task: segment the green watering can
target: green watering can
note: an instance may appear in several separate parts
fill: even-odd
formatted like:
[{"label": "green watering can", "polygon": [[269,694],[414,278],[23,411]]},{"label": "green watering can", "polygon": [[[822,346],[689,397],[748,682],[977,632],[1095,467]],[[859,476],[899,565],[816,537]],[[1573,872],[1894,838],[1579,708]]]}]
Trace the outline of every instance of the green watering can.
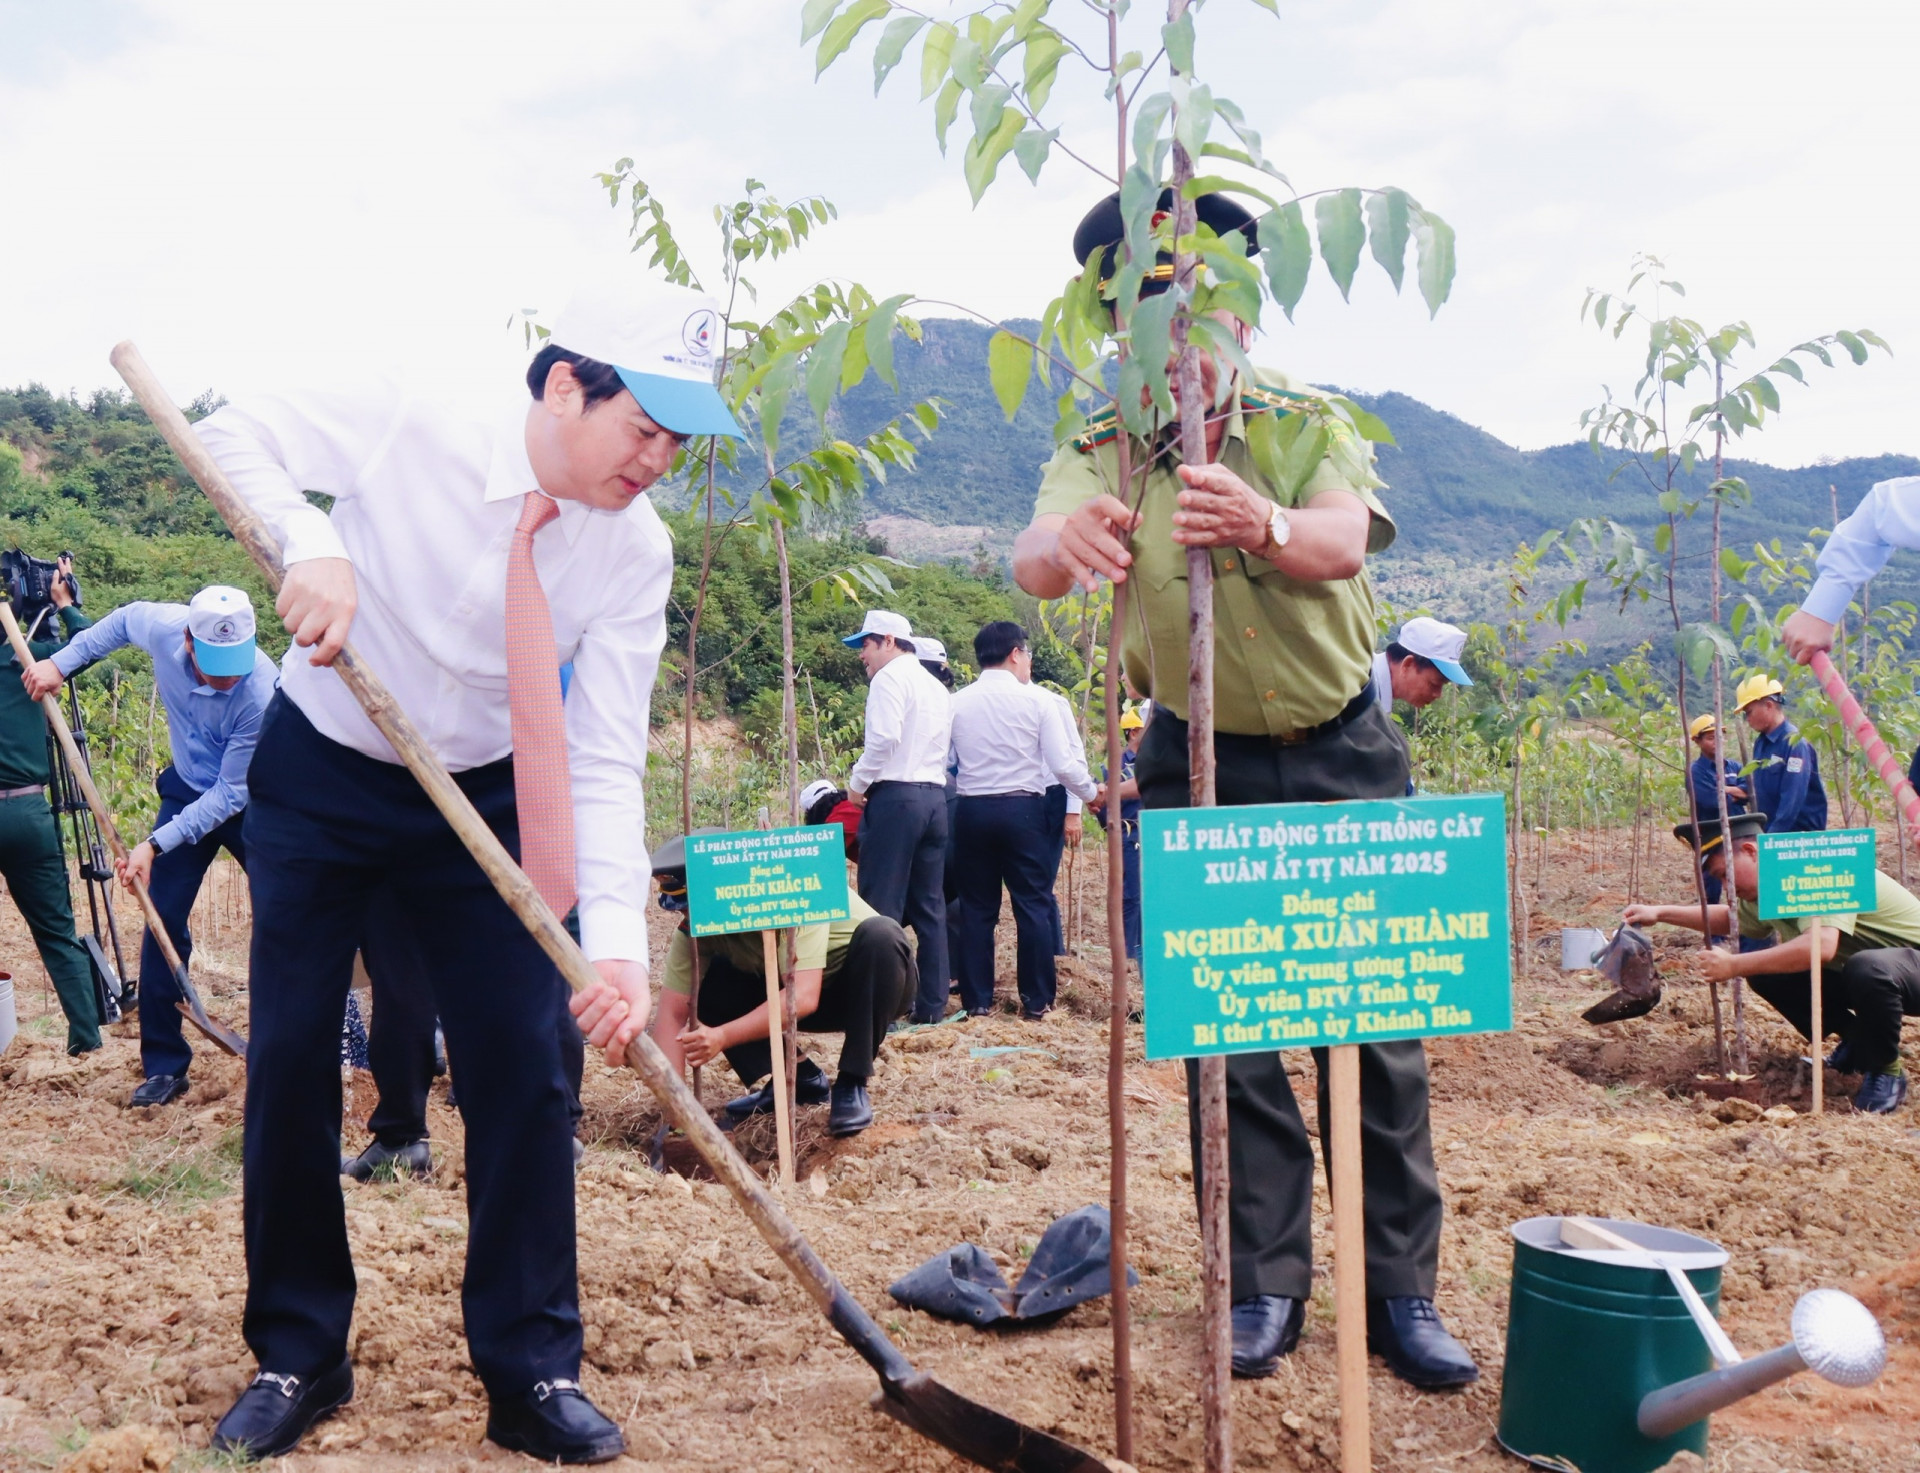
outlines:
[{"label": "green watering can", "polygon": [[1793,1313],[1793,1343],[1744,1360],[1714,1319],[1726,1252],[1712,1241],[1632,1221],[1541,1216],[1514,1224],[1515,1255],[1498,1439],[1503,1448],[1539,1468],[1571,1473],[1653,1473],[1683,1449],[1706,1456],[1709,1414],[1805,1368],[1846,1387],[1868,1385],[1884,1367],[1887,1349],[1879,1327],[1865,1307],[1839,1290],[1819,1289],[1802,1296]]}]

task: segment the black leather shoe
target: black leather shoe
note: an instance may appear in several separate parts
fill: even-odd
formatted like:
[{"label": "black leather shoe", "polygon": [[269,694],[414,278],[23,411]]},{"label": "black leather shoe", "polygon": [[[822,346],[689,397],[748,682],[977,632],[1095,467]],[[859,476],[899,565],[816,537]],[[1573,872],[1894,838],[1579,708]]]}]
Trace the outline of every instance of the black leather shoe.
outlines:
[{"label": "black leather shoe", "polygon": [[386,1180],[402,1176],[427,1177],[432,1173],[432,1161],[429,1143],[423,1139],[394,1147],[389,1147],[376,1140],[356,1157],[342,1160],[341,1174],[363,1184],[383,1174]]},{"label": "black leather shoe", "polygon": [[993,1016],[996,1010],[992,1005],[968,1008],[969,1016],[978,1018]]},{"label": "black leather shoe", "polygon": [[[797,1105],[817,1105],[829,1102],[830,1086],[824,1071],[810,1059],[802,1058],[796,1071],[795,1084],[795,1101]],[[724,1108],[728,1129],[754,1115],[774,1111],[773,1083],[770,1077],[761,1088],[728,1102]]]},{"label": "black leather shoe", "polygon": [[189,1086],[186,1074],[149,1076],[134,1091],[129,1101],[129,1108],[133,1108],[164,1105],[184,1094]]},{"label": "black leather shoe", "polygon": [[1384,1358],[1396,1375],[1419,1389],[1445,1389],[1475,1383],[1480,1375],[1469,1353],[1443,1326],[1431,1299],[1410,1296],[1368,1299],[1368,1349]]},{"label": "black leather shoe", "polygon": [[847,1137],[860,1133],[873,1123],[873,1113],[864,1078],[843,1078],[832,1084],[828,1124],[828,1134],[833,1137]]},{"label": "black leather shoe", "polygon": [[1234,1303],[1230,1312],[1232,1348],[1231,1364],[1233,1377],[1244,1379],[1261,1379],[1272,1375],[1278,1368],[1279,1360],[1296,1349],[1304,1322],[1305,1306],[1302,1300],[1273,1295],[1256,1295]]},{"label": "black leather shoe", "polygon": [[543,1462],[574,1464],[608,1462],[626,1451],[621,1430],[595,1407],[573,1379],[542,1381],[518,1397],[491,1399],[486,1437],[504,1448],[529,1455]]},{"label": "black leather shoe", "polygon": [[220,1420],[211,1439],[211,1451],[250,1461],[278,1457],[292,1450],[313,1424],[349,1401],[354,1391],[351,1364],[345,1357],[330,1372],[310,1378],[261,1371]]}]

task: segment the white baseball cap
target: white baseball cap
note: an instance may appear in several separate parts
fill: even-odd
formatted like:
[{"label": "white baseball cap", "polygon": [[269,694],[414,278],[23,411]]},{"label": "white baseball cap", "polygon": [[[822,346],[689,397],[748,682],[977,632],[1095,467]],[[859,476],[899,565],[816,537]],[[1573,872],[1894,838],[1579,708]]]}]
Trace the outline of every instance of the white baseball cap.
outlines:
[{"label": "white baseball cap", "polygon": [[194,661],[202,674],[216,677],[243,676],[254,669],[256,622],[250,599],[244,591],[230,586],[212,585],[198,592],[189,603],[188,627],[193,643]]},{"label": "white baseball cap", "polygon": [[587,284],[578,290],[554,322],[550,343],[611,366],[648,416],[677,435],[743,435],[714,381],[724,327],[717,302],[704,293],[630,273]]},{"label": "white baseball cap", "polygon": [[916,635],[913,640],[913,645],[917,658],[924,662],[948,664],[948,656],[943,641],[925,635]]},{"label": "white baseball cap", "polygon": [[1422,616],[1406,620],[1395,642],[1411,653],[1425,658],[1435,665],[1450,682],[1466,686],[1474,683],[1459,662],[1468,640],[1467,632],[1455,626],[1430,617]]},{"label": "white baseball cap", "polygon": [[917,652],[917,648],[911,637],[911,625],[905,617],[894,612],[885,610],[867,610],[861,630],[843,639],[843,643],[850,647],[858,647],[868,636],[892,636],[905,650]]},{"label": "white baseball cap", "polygon": [[836,785],[829,779],[818,779],[804,787],[800,795],[800,807],[803,815],[823,798],[837,791]]}]

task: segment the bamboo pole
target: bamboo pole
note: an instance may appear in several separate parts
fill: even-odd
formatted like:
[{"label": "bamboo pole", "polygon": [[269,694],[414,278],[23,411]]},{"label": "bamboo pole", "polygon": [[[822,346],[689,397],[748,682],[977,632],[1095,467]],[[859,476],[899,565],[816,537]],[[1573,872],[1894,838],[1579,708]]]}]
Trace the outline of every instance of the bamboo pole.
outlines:
[{"label": "bamboo pole", "polygon": [[1358,1045],[1337,1045],[1329,1049],[1330,1162],[1329,1167],[1335,1248],[1336,1351],[1340,1408],[1342,1473],[1371,1473],[1370,1420],[1367,1373],[1365,1245],[1361,1157],[1360,1062]]},{"label": "bamboo pole", "polygon": [[785,1187],[794,1183],[791,1099],[789,1092],[789,1071],[782,1041],[785,1033],[779,955],[779,942],[775,930],[762,930],[764,964],[766,981],[770,1054],[780,1180]]}]

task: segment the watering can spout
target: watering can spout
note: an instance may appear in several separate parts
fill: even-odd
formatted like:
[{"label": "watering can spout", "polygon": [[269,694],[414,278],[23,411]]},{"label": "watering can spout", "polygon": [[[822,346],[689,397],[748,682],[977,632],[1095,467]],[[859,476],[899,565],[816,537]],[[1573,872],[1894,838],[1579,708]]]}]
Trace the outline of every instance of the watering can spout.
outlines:
[{"label": "watering can spout", "polygon": [[1872,1314],[1853,1297],[1835,1289],[1818,1289],[1801,1296],[1792,1315],[1793,1342],[1747,1360],[1685,1380],[1649,1393],[1640,1403],[1636,1422],[1642,1435],[1654,1439],[1665,1438],[1723,1408],[1806,1368],[1841,1386],[1861,1387],[1876,1379],[1884,1367],[1887,1353],[1884,1337]]}]

